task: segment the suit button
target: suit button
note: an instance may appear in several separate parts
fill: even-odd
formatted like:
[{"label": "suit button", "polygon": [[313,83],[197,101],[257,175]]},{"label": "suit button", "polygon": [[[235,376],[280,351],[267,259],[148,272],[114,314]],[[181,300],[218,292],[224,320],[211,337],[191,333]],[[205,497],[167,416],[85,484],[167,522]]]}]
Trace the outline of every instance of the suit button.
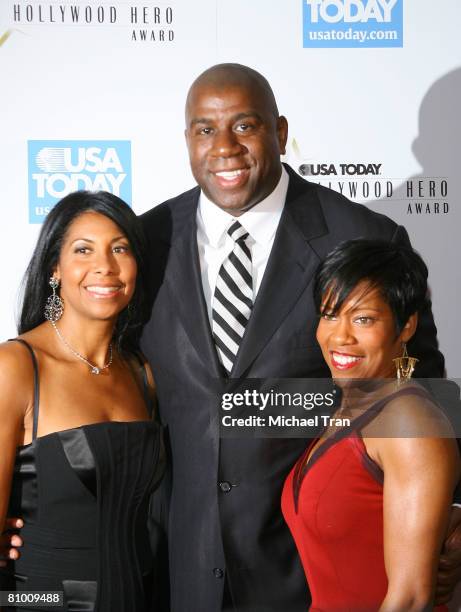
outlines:
[{"label": "suit button", "polygon": [[219,487],[222,492],[227,493],[231,491],[232,487],[231,483],[227,482],[228,481],[224,481],[219,483]]},{"label": "suit button", "polygon": [[223,578],[224,574],[224,571],[220,568],[214,568],[213,571],[214,576],[219,579]]}]

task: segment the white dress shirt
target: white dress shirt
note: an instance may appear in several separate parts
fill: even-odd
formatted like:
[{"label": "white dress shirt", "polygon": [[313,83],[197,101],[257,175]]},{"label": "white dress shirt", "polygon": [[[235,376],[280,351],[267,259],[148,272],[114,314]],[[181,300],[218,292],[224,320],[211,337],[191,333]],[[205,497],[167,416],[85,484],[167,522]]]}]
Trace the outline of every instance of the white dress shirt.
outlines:
[{"label": "white dress shirt", "polygon": [[219,270],[223,262],[234,249],[234,241],[226,232],[237,219],[250,235],[247,243],[252,253],[253,297],[254,301],[261,284],[285,203],[289,179],[287,172],[283,167],[279,182],[271,194],[239,217],[235,217],[220,208],[208,199],[202,191],[200,195],[197,213],[197,239],[203,289],[209,317],[211,323],[212,302]]}]

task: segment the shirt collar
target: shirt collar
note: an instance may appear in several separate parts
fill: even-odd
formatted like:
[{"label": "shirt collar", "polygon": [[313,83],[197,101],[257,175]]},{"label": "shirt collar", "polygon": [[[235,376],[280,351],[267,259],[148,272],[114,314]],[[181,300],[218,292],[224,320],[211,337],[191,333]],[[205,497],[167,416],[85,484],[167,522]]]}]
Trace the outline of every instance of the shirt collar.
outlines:
[{"label": "shirt collar", "polygon": [[288,188],[289,178],[285,169],[282,165],[281,177],[275,189],[263,200],[242,215],[237,218],[224,211],[208,199],[201,190],[197,212],[197,220],[198,230],[204,234],[211,246],[217,247],[232,223],[237,219],[248,232],[254,241],[263,245],[271,241],[277,229],[284,206]]}]

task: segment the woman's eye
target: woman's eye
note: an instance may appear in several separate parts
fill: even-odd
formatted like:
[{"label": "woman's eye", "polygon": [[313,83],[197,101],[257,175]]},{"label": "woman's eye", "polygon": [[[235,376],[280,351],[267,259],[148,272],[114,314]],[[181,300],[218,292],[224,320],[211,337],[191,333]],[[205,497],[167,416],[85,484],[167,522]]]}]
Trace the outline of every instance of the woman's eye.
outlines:
[{"label": "woman's eye", "polygon": [[129,251],[130,250],[128,246],[126,245],[119,245],[113,247],[113,251],[116,253],[125,253]]},{"label": "woman's eye", "polygon": [[375,319],[371,317],[367,316],[356,317],[355,321],[361,325],[367,325],[372,323]]},{"label": "woman's eye", "polygon": [[335,320],[336,318],[336,316],[334,314],[330,313],[322,313],[321,316],[324,320],[331,321]]},{"label": "woman's eye", "polygon": [[75,249],[75,253],[84,254],[88,253],[90,249],[87,247],[78,247]]}]

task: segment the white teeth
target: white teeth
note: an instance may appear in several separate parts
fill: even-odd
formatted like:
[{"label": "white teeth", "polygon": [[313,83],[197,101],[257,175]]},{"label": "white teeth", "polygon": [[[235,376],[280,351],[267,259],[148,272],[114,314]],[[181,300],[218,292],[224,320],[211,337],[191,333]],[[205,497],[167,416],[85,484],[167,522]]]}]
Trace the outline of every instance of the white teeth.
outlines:
[{"label": "white teeth", "polygon": [[360,357],[356,357],[344,355],[341,355],[337,353],[333,353],[333,357],[334,361],[341,365],[345,365],[356,362],[360,360]]},{"label": "white teeth", "polygon": [[243,173],[243,169],[239,169],[239,170],[230,171],[226,171],[216,172],[216,175],[222,178],[229,180],[231,180],[237,177]]},{"label": "white teeth", "polygon": [[88,285],[87,290],[93,293],[95,293],[103,295],[107,295],[114,292],[118,291],[120,287],[116,286],[110,287],[92,286],[89,286]]}]

